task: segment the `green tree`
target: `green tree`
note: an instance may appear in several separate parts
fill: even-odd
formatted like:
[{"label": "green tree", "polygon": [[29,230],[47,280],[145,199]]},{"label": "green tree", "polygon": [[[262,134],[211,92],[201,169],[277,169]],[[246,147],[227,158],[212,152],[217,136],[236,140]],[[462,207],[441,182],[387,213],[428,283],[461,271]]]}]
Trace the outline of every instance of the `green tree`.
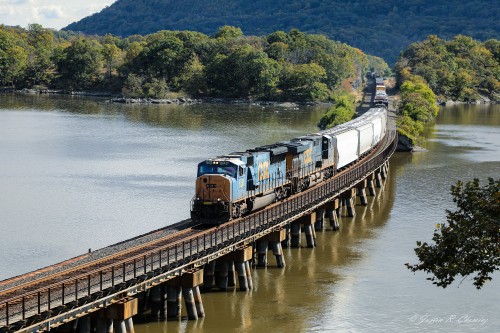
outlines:
[{"label": "green tree", "polygon": [[163,79],[151,78],[145,85],[144,83],[144,88],[148,91],[147,95],[151,97],[158,98],[163,98],[165,97],[168,90],[167,82]]},{"label": "green tree", "polygon": [[102,45],[102,56],[105,64],[106,72],[107,77],[111,77],[113,71],[118,65],[120,58],[121,54],[121,50],[116,44],[117,40],[109,34],[105,36],[104,41]]},{"label": "green tree", "polygon": [[26,78],[32,85],[43,84],[48,84],[53,78],[53,72],[55,65],[52,59],[55,45],[54,34],[48,29],[44,29],[40,24],[30,24],[28,27],[28,31],[27,40],[29,47],[26,72]]},{"label": "green tree", "polygon": [[424,126],[422,122],[413,119],[407,115],[402,116],[398,117],[396,122],[398,133],[407,137],[415,144],[419,144],[422,140],[421,135],[424,130]]},{"label": "green tree", "polygon": [[241,37],[243,37],[243,33],[241,29],[241,28],[226,25],[226,26],[221,27],[214,36],[215,38],[224,39],[233,39]]},{"label": "green tree", "polygon": [[24,75],[27,64],[27,54],[24,48],[20,46],[22,42],[16,34],[11,31],[4,29],[0,25],[0,81],[3,85],[10,84],[13,88],[17,82],[20,81]]},{"label": "green tree", "polygon": [[282,61],[286,58],[288,51],[288,45],[282,42],[275,42],[271,44],[270,44],[267,50],[269,57],[278,61]]},{"label": "green tree", "polygon": [[444,288],[451,284],[457,277],[465,278],[473,274],[473,284],[479,289],[488,281],[492,279],[491,275],[500,268],[500,179],[496,180],[489,178],[486,186],[480,186],[479,180],[475,179],[464,184],[460,181],[455,185],[451,187],[451,193],[458,210],[454,211],[447,210],[447,223],[438,224],[432,238],[434,245],[418,241],[415,250],[420,262],[413,265],[405,264],[413,272],[422,271],[433,275],[428,279],[436,285]]},{"label": "green tree", "polygon": [[126,50],[125,59],[126,62],[132,62],[135,58],[139,56],[139,55],[143,50],[143,45],[139,42],[133,41],[135,42],[130,43],[127,48]]},{"label": "green tree", "polygon": [[125,80],[122,90],[123,95],[126,97],[142,97],[143,95],[143,78],[138,75],[134,74],[129,74]]},{"label": "green tree", "polygon": [[151,78],[164,79],[169,86],[175,87],[178,77],[183,68],[185,63],[190,58],[186,55],[187,51],[184,47],[183,42],[172,32],[166,30],[147,36],[147,43],[138,57],[136,57],[130,67],[130,71],[139,74],[144,75]]},{"label": "green tree", "polygon": [[207,87],[205,73],[205,67],[196,55],[193,55],[190,61],[186,62],[184,67],[180,75],[180,85],[181,89],[193,95],[201,95],[207,92]]},{"label": "green tree", "polygon": [[283,73],[282,78],[280,81],[279,88],[282,89],[287,96],[292,96],[300,100],[319,100],[328,96],[328,87],[322,82],[326,77],[326,72],[323,67],[315,63],[311,63],[309,64],[301,64],[297,65],[289,64],[283,67]]},{"label": "green tree", "polygon": [[426,83],[425,80],[418,76],[414,75],[409,80],[405,81],[401,87],[401,103],[399,111],[402,115],[409,115],[412,119],[423,122],[427,122],[433,119],[438,113],[439,109],[436,104],[436,96]]},{"label": "green tree", "polygon": [[250,45],[243,45],[236,48],[230,55],[218,54],[214,59],[207,67],[207,82],[211,87],[213,92],[217,94],[222,94],[228,97],[247,97],[250,95],[260,95],[271,94],[278,84],[281,67],[275,60],[269,58],[265,52],[253,49]]},{"label": "green tree", "polygon": [[101,59],[102,59],[100,46],[97,42],[84,38],[77,38],[70,46],[63,50],[62,56],[59,60],[58,67],[62,82],[64,84],[72,90],[77,89],[87,89],[92,87],[99,79],[99,73],[101,66]]},{"label": "green tree", "polygon": [[349,121],[353,119],[355,115],[355,111],[354,102],[352,98],[348,94],[344,93],[334,98],[335,100],[334,104],[320,120],[318,126],[322,129],[328,129],[344,123]]}]

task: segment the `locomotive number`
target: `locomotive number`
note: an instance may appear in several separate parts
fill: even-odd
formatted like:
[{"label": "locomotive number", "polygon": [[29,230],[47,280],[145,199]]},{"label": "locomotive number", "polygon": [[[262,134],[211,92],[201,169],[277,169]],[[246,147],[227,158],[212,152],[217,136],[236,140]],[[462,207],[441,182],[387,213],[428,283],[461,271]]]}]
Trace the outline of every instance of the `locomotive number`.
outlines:
[{"label": "locomotive number", "polygon": [[259,163],[258,168],[258,179],[261,180],[268,179],[269,177],[269,166],[270,162],[268,161],[263,162]]}]

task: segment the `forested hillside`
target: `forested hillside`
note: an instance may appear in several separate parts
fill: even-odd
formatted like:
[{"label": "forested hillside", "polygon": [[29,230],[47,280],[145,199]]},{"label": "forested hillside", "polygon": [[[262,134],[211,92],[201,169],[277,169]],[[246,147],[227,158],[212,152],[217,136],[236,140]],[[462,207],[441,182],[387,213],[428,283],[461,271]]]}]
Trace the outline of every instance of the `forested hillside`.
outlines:
[{"label": "forested hillside", "polygon": [[399,86],[403,84],[408,77],[416,75],[424,79],[436,95],[443,100],[449,99],[461,101],[479,100],[481,94],[495,100],[500,100],[500,40],[492,39],[482,42],[467,36],[459,35],[450,40],[445,40],[432,35],[423,41],[410,44],[401,54],[394,68]]},{"label": "forested hillside", "polygon": [[163,98],[169,93],[187,94],[195,97],[204,96],[255,99],[302,101],[331,101],[341,90],[348,93],[361,87],[361,77],[370,69],[381,73],[388,70],[387,64],[380,58],[366,55],[358,49],[329,39],[322,35],[307,34],[294,29],[287,33],[278,31],[262,37],[244,36],[240,28],[223,26],[212,36],[190,31],[161,31],[144,36],[139,35],[123,38],[110,35],[100,36],[75,35],[46,29],[34,23],[26,29],[0,26],[0,86],[18,89],[35,87],[39,89],[54,88],[70,91],[93,90],[121,93],[128,97],[146,97]]},{"label": "forested hillside", "polygon": [[66,30],[82,31],[87,34],[103,35],[109,33],[123,37],[135,34],[147,34],[162,30],[185,30],[198,31],[212,36],[223,24],[240,27],[246,35],[265,35],[278,30],[290,31],[293,27],[308,33],[323,34],[332,39],[340,41],[361,49],[367,53],[382,57],[390,63],[394,63],[400,51],[412,42],[425,39],[429,34],[435,34],[442,38],[450,38],[458,34],[467,35],[480,40],[499,38],[500,26],[500,2],[488,0],[463,1],[459,0],[418,0],[408,1],[386,0],[256,0],[252,1],[238,0],[186,0],[182,1],[166,0],[119,0],[100,12],[69,25]]},{"label": "forested hillside", "polygon": [[436,99],[474,102],[486,97],[496,101],[500,101],[500,41],[495,39],[480,42],[467,36],[459,35],[450,40],[443,40],[432,34],[426,40],[410,44],[401,54],[394,68],[401,97],[398,110],[400,116],[397,121],[398,132],[412,139],[414,143],[418,143],[424,130],[424,123],[430,121],[437,115],[439,110],[436,104]]}]

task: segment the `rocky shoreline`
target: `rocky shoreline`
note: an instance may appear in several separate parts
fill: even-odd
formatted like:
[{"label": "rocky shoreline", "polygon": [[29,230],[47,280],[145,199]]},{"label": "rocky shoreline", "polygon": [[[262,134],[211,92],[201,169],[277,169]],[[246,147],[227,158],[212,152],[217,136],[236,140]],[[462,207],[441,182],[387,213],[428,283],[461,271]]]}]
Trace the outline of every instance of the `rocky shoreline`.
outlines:
[{"label": "rocky shoreline", "polygon": [[325,102],[293,102],[271,101],[243,99],[206,97],[197,99],[185,97],[169,98],[158,99],[154,98],[132,98],[106,92],[73,91],[44,89],[29,89],[25,88],[20,90],[11,88],[0,89],[0,93],[40,94],[53,94],[108,98],[106,101],[111,103],[134,104],[167,104],[188,105],[205,103],[216,104],[252,105],[265,107],[267,106],[291,108],[295,108],[299,106],[331,105],[331,103]]},{"label": "rocky shoreline", "polygon": [[498,101],[492,100],[489,98],[485,96],[481,96],[478,100],[462,101],[446,100],[437,100],[437,104],[441,106],[451,105],[456,104],[494,104],[498,103]]}]

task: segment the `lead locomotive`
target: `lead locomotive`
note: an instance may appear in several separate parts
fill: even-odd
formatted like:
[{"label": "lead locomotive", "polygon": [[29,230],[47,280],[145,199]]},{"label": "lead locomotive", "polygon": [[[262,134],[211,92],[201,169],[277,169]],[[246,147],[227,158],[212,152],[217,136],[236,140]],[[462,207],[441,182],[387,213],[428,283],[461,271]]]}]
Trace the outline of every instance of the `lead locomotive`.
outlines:
[{"label": "lead locomotive", "polygon": [[237,152],[207,160],[199,163],[196,184],[196,192],[191,204],[191,217],[193,222],[217,225],[264,207],[272,203],[304,190],[322,181],[332,177],[341,169],[351,164],[366,154],[380,142],[386,133],[387,113],[386,108],[372,108],[361,116],[349,122],[328,130],[241,152]]}]

